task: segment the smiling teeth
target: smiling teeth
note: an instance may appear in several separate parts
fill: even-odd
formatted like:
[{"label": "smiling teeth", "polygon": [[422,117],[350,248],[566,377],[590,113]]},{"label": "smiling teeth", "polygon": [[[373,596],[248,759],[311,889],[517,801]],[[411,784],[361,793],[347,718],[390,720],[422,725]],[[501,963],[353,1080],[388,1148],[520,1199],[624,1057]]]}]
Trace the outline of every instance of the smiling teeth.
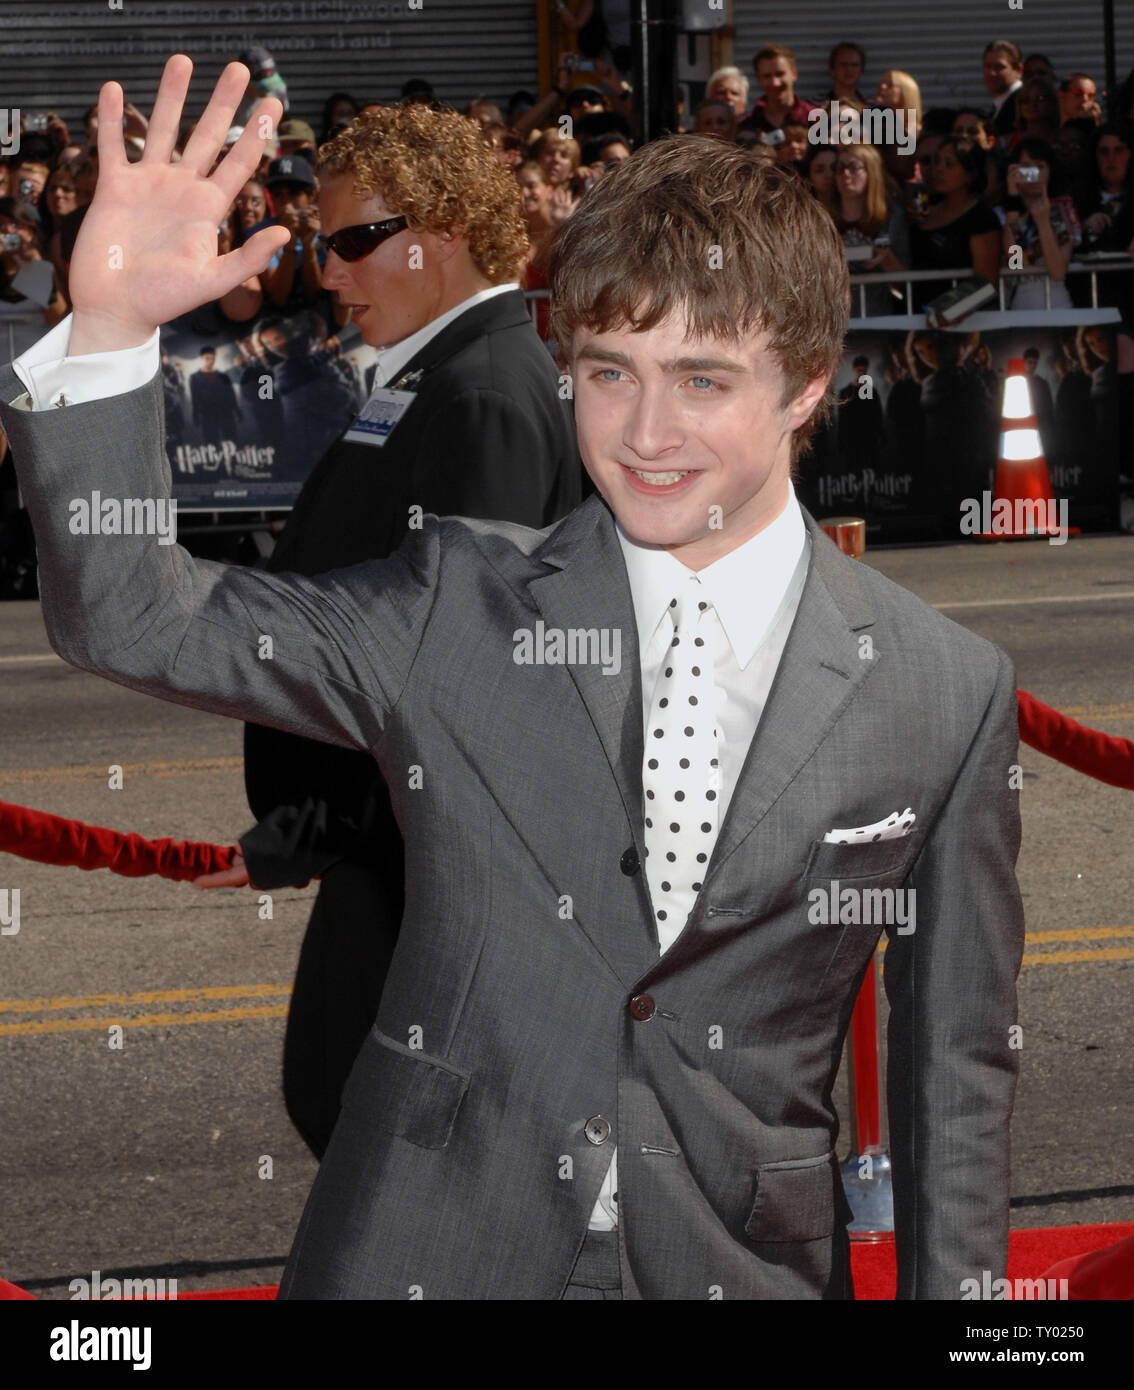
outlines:
[{"label": "smiling teeth", "polygon": [[651,485],[660,486],[674,483],[687,475],[690,470],[661,473],[644,473],[637,470],[631,469],[632,473]]}]

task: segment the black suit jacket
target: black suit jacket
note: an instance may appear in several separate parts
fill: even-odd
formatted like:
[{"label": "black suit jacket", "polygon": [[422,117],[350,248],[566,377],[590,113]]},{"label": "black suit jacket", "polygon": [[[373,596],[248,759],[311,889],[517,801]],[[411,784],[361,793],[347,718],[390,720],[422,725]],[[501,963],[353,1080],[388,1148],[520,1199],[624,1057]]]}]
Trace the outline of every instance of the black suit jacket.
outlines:
[{"label": "black suit jacket", "polygon": [[[460,315],[417,353],[389,386],[416,391],[416,398],[381,448],[338,440],[319,462],[306,483],[266,568],[309,575],[389,555],[408,533],[412,507],[427,513],[511,521],[539,529],[565,516],[581,500],[582,478],[570,401],[560,399],[559,376],[529,317],[520,289],[499,294]],[[260,824],[240,840],[253,883],[265,888],[302,883],[345,857],[401,873],[401,843],[384,784],[371,757],[255,725],[245,726],[245,779],[249,803]]]},{"label": "black suit jacket", "polygon": [[1010,135],[1015,130],[1017,115],[1017,102],[1020,88],[1009,95],[995,115],[992,122],[995,135],[999,137]]}]

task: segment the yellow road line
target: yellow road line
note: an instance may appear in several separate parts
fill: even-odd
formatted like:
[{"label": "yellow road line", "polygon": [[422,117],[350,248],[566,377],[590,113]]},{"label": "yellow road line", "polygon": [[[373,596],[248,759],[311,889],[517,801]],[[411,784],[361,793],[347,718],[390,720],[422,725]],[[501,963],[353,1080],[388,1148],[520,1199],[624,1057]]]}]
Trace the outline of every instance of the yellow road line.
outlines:
[{"label": "yellow road line", "polygon": [[1110,948],[1099,950],[1043,952],[1030,954],[1025,953],[1022,961],[1023,965],[1080,963],[1128,959],[1134,959],[1134,948]]},{"label": "yellow road line", "polygon": [[124,1007],[141,1004],[184,1002],[219,999],[289,996],[293,986],[285,984],[260,984],[243,986],[223,986],[135,992],[128,994],[109,993],[86,996],[47,997],[19,1000],[0,1000],[0,1012],[41,1012],[67,1009],[96,1008],[115,1006]]},{"label": "yellow road line", "polygon": [[1134,926],[1125,926],[1121,927],[1105,927],[1042,931],[1025,934],[1026,943],[1043,944],[1062,941],[1096,940],[1134,936]]},{"label": "yellow road line", "polygon": [[0,1024],[0,1035],[39,1035],[53,1033],[106,1029],[113,1025],[129,1028],[182,1025],[224,1021],[228,1022],[252,1019],[281,1018],[286,1016],[288,1009],[286,1004],[253,1007],[237,1007],[223,1010],[145,1015],[130,1019],[107,1016],[96,1018],[79,1018]]},{"label": "yellow road line", "polygon": [[[196,775],[241,768],[244,760],[242,756],[144,762],[120,764],[124,774],[166,776]],[[18,785],[46,781],[79,781],[100,780],[107,777],[110,763],[102,765],[89,765],[69,768],[13,769],[0,773],[0,785],[14,783]]]}]

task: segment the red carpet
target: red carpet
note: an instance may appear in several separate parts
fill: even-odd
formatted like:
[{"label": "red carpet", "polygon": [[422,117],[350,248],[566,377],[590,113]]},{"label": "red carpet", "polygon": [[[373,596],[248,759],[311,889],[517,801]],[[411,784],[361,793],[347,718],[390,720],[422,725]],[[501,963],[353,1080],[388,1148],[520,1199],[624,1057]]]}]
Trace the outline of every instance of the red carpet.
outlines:
[{"label": "red carpet", "polygon": [[[1038,1278],[1046,1274],[1056,1263],[1129,1240],[1134,1234],[1134,1223],[1107,1224],[1019,1230],[1010,1232],[1007,1278]],[[852,1268],[857,1298],[861,1300],[892,1300],[896,1290],[896,1258],[892,1240],[870,1244],[852,1242]],[[1112,1289],[1093,1297],[1134,1298],[1134,1275],[1123,1276],[1124,1291]],[[1070,1277],[1070,1271],[1064,1267],[1051,1277]],[[1073,1299],[1077,1291],[1073,1286],[1068,1291]]]}]

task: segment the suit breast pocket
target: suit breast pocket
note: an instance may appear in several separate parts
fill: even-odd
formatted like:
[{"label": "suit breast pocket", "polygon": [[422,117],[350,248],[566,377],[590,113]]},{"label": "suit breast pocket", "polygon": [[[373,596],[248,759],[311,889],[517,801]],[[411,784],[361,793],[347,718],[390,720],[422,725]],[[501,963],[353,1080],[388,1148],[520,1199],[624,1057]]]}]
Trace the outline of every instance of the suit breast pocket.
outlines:
[{"label": "suit breast pocket", "polygon": [[753,1207],[745,1226],[745,1233],[751,1241],[758,1243],[802,1242],[830,1237],[834,1231],[836,1190],[841,1192],[837,1163],[832,1151],[818,1157],[763,1164],[758,1167]]},{"label": "suit breast pocket", "polygon": [[363,1045],[343,1091],[342,1106],[379,1129],[389,1131],[424,1149],[441,1149],[447,1145],[470,1081],[470,1075],[445,1060],[414,1050],[373,1028]]},{"label": "suit breast pocket", "polygon": [[804,871],[805,878],[812,880],[836,879],[843,882],[864,878],[892,878],[899,881],[907,875],[920,847],[921,837],[915,834],[895,839],[855,844],[843,844],[820,841],[813,842]]}]

